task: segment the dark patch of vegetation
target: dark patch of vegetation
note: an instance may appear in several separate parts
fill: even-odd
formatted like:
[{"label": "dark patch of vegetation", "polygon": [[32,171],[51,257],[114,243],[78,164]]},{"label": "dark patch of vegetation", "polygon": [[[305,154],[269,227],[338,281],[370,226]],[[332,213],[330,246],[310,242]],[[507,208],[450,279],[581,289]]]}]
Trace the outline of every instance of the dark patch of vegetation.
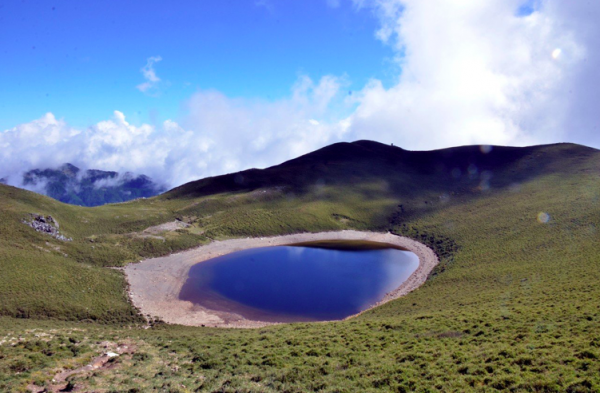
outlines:
[{"label": "dark patch of vegetation", "polygon": [[418,228],[404,224],[400,224],[394,216],[392,219],[392,225],[389,230],[393,235],[408,237],[426,245],[435,252],[439,259],[439,264],[435,267],[430,276],[434,277],[443,272],[454,262],[454,254],[460,250],[459,245],[453,240],[447,236],[439,235],[425,231],[419,230]]}]

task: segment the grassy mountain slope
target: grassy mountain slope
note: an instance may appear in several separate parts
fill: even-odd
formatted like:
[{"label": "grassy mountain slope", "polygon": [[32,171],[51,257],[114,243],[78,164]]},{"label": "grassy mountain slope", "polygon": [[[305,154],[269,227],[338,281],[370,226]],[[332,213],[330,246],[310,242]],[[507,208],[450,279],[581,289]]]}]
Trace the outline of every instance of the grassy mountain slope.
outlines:
[{"label": "grassy mountain slope", "polygon": [[[253,170],[191,182],[156,198],[90,209],[65,205],[35,194],[0,185],[0,264],[4,273],[0,278],[0,323],[0,342],[22,335],[19,345],[0,344],[0,389],[17,389],[33,381],[47,384],[55,368],[84,362],[100,350],[97,345],[101,340],[134,342],[138,354],[117,360],[119,371],[75,376],[73,381],[87,387],[109,391],[147,391],[153,388],[166,391],[334,391],[598,391],[600,387],[600,288],[600,233],[600,151],[570,144],[515,148],[464,147],[428,152],[412,152],[363,140],[350,144],[336,144],[265,170]],[[217,238],[338,229],[346,228],[388,230],[415,238],[433,247],[443,260],[435,275],[418,291],[348,321],[324,324],[296,324],[246,331],[160,326],[147,330],[120,326],[141,321],[125,298],[123,276],[107,266],[119,266],[146,256],[163,254]],[[74,241],[61,243],[20,223],[29,213],[50,214],[60,222],[60,231]],[[145,228],[177,219],[191,224],[188,228],[146,236]],[[104,324],[68,322],[77,319],[95,320]],[[39,333],[49,334],[47,341],[40,340]]]}]

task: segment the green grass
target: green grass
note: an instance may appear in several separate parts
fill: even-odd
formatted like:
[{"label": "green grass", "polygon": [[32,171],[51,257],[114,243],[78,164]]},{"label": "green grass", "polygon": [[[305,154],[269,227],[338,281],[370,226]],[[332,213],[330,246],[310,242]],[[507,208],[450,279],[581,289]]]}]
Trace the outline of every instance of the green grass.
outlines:
[{"label": "green grass", "polygon": [[[79,366],[103,351],[97,344],[106,341],[135,343],[137,354],[118,358],[113,369],[74,376],[73,382],[94,391],[215,391],[234,392],[435,391],[600,392],[600,196],[600,157],[596,151],[571,144],[527,149],[477,164],[494,174],[487,185],[481,177],[456,179],[448,175],[452,168],[436,168],[436,151],[412,164],[392,161],[384,148],[361,161],[353,149],[349,157],[328,153],[326,166],[319,152],[263,174],[246,175],[246,181],[255,185],[221,190],[235,183],[226,177],[209,179],[148,200],[91,209],[68,206],[22,191],[0,186],[0,265],[3,271],[0,286],[0,332],[0,370],[0,391],[18,391],[30,383],[49,384],[57,368]],[[223,330],[160,325],[145,330],[124,294],[125,286],[121,272],[103,266],[118,266],[150,255],[159,255],[214,239],[347,228],[387,230],[415,238],[429,245],[440,255],[441,265],[419,290],[350,320],[336,323],[294,324],[251,330]],[[52,214],[73,242],[66,244],[38,234],[18,221],[27,213]],[[133,232],[177,218],[193,224],[185,230],[162,234],[165,240],[141,238]],[[457,158],[443,161],[466,169],[466,163]],[[540,211],[550,215],[548,223],[538,221]],[[314,173],[312,187],[306,172]],[[298,166],[314,169],[299,173]],[[62,249],[55,251],[47,242]],[[280,176],[287,184],[277,183]]]}]

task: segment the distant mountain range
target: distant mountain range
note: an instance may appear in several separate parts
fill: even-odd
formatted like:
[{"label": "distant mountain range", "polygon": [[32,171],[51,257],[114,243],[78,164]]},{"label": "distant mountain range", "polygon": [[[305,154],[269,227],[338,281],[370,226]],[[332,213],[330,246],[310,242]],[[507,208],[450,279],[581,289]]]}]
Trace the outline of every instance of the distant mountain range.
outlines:
[{"label": "distant mountain range", "polygon": [[[67,163],[55,169],[35,169],[24,173],[22,181],[22,187],[44,194],[65,203],[84,206],[97,206],[112,203],[123,202],[143,197],[151,197],[164,192],[166,188],[157,184],[150,177],[143,175],[135,175],[128,172],[121,174],[117,172],[92,169],[88,170],[83,170],[71,164]],[[0,182],[6,183],[6,179],[0,179]]]}]

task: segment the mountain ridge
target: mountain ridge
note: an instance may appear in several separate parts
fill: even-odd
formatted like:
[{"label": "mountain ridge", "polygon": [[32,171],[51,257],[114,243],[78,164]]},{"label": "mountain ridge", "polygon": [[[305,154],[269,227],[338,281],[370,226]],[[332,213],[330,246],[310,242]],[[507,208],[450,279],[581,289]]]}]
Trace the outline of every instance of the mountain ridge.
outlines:
[{"label": "mountain ridge", "polygon": [[[304,166],[318,171],[319,167],[345,160],[368,160],[387,161],[390,167],[402,165],[393,169],[416,171],[420,174],[442,170],[447,176],[455,169],[459,169],[462,175],[468,172],[470,165],[475,165],[478,172],[495,169],[500,165],[505,165],[537,152],[555,148],[565,149],[567,155],[574,154],[581,156],[597,153],[598,149],[571,143],[560,143],[522,147],[483,145],[469,145],[425,151],[412,151],[368,140],[360,140],[353,142],[342,142],[333,144],[273,166],[263,169],[252,168],[233,173],[209,177],[189,182],[168,191],[163,196],[168,199],[187,196],[192,197],[210,194],[214,192],[250,190],[262,187],[285,184],[290,177],[282,176],[280,172]],[[549,161],[556,158],[556,154],[543,162],[536,165],[547,165]],[[309,177],[301,182],[308,185],[313,179]],[[449,166],[447,161],[451,161]]]},{"label": "mountain ridge", "polygon": [[133,199],[151,197],[166,191],[164,187],[157,184],[151,179],[144,175],[135,175],[129,172],[121,174],[119,172],[94,169],[83,170],[72,164],[66,163],[56,168],[34,169],[24,172],[21,183],[12,185],[41,193],[64,203],[91,207],[103,205],[109,203],[116,203],[125,202]]}]

